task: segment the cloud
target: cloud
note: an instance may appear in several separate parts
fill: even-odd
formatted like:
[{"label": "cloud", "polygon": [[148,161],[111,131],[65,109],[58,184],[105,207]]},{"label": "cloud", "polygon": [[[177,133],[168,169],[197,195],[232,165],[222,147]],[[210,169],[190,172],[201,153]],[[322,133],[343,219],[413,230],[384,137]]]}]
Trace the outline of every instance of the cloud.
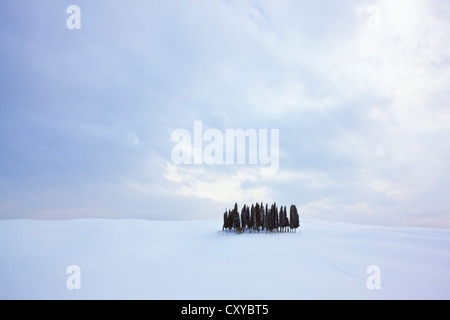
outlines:
[{"label": "cloud", "polygon": [[[450,124],[448,120],[448,88],[450,77],[449,59],[450,39],[448,33],[448,20],[437,15],[436,11],[443,7],[441,2],[407,1],[380,1],[376,4],[380,10],[380,29],[372,30],[362,23],[356,28],[354,36],[335,45],[334,53],[324,60],[323,70],[329,70],[329,81],[323,84],[333,86],[334,99],[344,115],[350,117],[352,113],[358,115],[360,122],[343,128],[331,139],[333,146],[328,150],[337,159],[346,159],[353,164],[353,175],[348,177],[358,198],[350,198],[345,194],[336,194],[333,204],[335,213],[341,207],[346,213],[336,213],[335,216],[344,216],[348,219],[378,221],[383,219],[372,219],[371,216],[379,215],[393,223],[410,223],[407,212],[416,215],[427,207],[429,211],[437,210],[444,221],[448,215],[448,210],[444,210],[436,204],[448,202],[436,195],[435,202],[428,202],[426,194],[440,184],[440,176],[449,177],[448,166],[448,151],[450,146],[445,137],[450,135]],[[355,11],[362,21],[367,17],[366,6],[360,5]],[[381,195],[390,200],[386,206],[380,199]],[[339,183],[330,172],[332,184]],[[417,206],[418,199],[422,199],[422,205]],[[440,225],[438,217],[433,225]],[[312,203],[330,203],[324,200]],[[356,99],[358,106],[352,103]],[[367,207],[359,204],[366,203]]]},{"label": "cloud", "polygon": [[[169,182],[174,182],[177,186],[172,190],[178,194],[185,197],[193,197],[209,199],[219,203],[226,204],[231,206],[234,202],[258,202],[262,199],[271,199],[270,190],[267,186],[260,184],[260,175],[259,168],[253,169],[246,167],[231,171],[227,170],[222,170],[200,167],[202,168],[176,166],[169,163],[166,166],[164,176]],[[254,186],[246,188],[242,184],[251,182]]]},{"label": "cloud", "polygon": [[[1,95],[5,103],[0,112],[0,150],[5,156],[0,159],[0,189],[9,191],[0,196],[2,217],[39,211],[47,218],[60,211],[69,216],[94,214],[97,207],[101,216],[131,215],[163,218],[164,207],[171,208],[169,217],[184,218],[189,214],[176,209],[189,206],[199,219],[236,202],[269,201],[300,204],[309,217],[378,223],[439,225],[448,221],[450,204],[444,191],[448,189],[450,149],[449,68],[450,55],[449,10],[444,1],[403,0],[355,1],[263,1],[222,1],[164,3],[140,0],[133,6],[116,1],[81,2],[82,29],[71,32],[65,26],[65,7],[51,6],[49,1],[36,4],[2,4],[4,19],[0,19],[5,46],[2,58]],[[171,132],[177,128],[191,128],[195,120],[201,120],[206,128],[280,129],[280,170],[276,176],[261,177],[258,166],[176,166],[170,162]],[[369,7],[377,8],[379,24],[370,25],[373,12]],[[20,204],[21,192],[26,192],[26,201]]]},{"label": "cloud", "polygon": [[328,183],[327,178],[323,173],[317,172],[308,172],[284,171],[272,176],[262,175],[258,166],[230,165],[220,168],[216,166],[178,166],[168,162],[163,164],[161,169],[167,182],[165,189],[167,193],[176,194],[185,197],[205,198],[221,204],[231,205],[236,202],[240,203],[265,202],[277,201],[276,195],[281,191],[276,191],[280,185],[285,187],[294,184],[305,184],[309,188],[317,190],[324,188]]}]

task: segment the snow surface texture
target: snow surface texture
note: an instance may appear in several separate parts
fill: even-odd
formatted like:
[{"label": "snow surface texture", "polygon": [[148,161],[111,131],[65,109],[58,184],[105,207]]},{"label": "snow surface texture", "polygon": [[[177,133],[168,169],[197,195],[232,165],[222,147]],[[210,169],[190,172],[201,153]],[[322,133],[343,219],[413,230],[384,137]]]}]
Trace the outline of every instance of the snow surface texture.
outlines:
[{"label": "snow surface texture", "polygon": [[[302,220],[298,233],[268,234],[264,233],[240,234],[221,232],[221,221],[162,222],[133,220],[82,219],[61,221],[11,220],[0,221],[0,299],[261,299],[450,299],[450,230],[369,226],[310,220]],[[370,264],[380,266],[381,289],[367,289],[367,279],[372,275],[365,271]],[[72,275],[65,273],[69,265],[79,265],[81,289],[68,290],[67,279]]]}]

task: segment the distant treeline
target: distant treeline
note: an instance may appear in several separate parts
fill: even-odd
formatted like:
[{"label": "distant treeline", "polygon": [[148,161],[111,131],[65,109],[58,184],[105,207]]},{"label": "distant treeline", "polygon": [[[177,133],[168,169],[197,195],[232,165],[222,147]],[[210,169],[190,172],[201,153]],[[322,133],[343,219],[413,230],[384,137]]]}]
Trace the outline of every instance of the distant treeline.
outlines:
[{"label": "distant treeline", "polygon": [[260,203],[253,204],[249,208],[246,204],[241,208],[241,213],[239,214],[237,202],[232,210],[225,211],[223,217],[223,230],[231,230],[240,233],[246,230],[260,232],[258,231],[275,232],[296,232],[296,229],[300,226],[298,210],[294,204],[290,206],[289,216],[288,218],[286,206],[280,208],[279,210],[275,202],[269,208],[268,204],[263,205],[263,203],[259,204]]}]

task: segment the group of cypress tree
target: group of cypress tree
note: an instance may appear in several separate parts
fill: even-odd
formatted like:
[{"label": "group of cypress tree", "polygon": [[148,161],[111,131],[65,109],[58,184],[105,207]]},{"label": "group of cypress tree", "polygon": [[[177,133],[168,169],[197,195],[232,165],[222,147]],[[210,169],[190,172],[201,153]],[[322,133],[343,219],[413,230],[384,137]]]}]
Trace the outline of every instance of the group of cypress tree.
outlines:
[{"label": "group of cypress tree", "polygon": [[260,231],[273,232],[289,232],[296,231],[300,224],[298,211],[295,205],[291,205],[290,207],[289,218],[287,215],[287,207],[282,205],[279,211],[275,202],[269,208],[268,204],[264,205],[259,203],[253,204],[249,208],[246,204],[241,208],[241,213],[239,214],[238,206],[235,202],[234,208],[224,212],[223,219],[223,230],[229,230],[237,232],[245,232],[246,230],[260,232]]}]

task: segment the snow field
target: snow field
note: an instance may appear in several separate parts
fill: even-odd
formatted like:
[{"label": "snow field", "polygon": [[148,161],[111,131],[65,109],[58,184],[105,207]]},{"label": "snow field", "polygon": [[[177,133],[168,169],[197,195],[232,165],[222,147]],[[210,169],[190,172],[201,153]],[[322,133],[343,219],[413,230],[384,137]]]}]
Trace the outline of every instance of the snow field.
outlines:
[{"label": "snow field", "polygon": [[[261,299],[450,299],[450,275],[447,270],[450,265],[450,230],[397,227],[366,226],[325,221],[302,220],[298,233],[250,233],[238,234],[221,231],[222,221],[167,221],[82,219],[59,221],[23,220],[0,220],[0,299]],[[71,276],[65,272],[70,265],[79,265],[81,290],[67,288],[67,279]],[[380,269],[381,289],[368,289],[367,280],[371,275],[366,272],[369,265],[377,265]]]}]

